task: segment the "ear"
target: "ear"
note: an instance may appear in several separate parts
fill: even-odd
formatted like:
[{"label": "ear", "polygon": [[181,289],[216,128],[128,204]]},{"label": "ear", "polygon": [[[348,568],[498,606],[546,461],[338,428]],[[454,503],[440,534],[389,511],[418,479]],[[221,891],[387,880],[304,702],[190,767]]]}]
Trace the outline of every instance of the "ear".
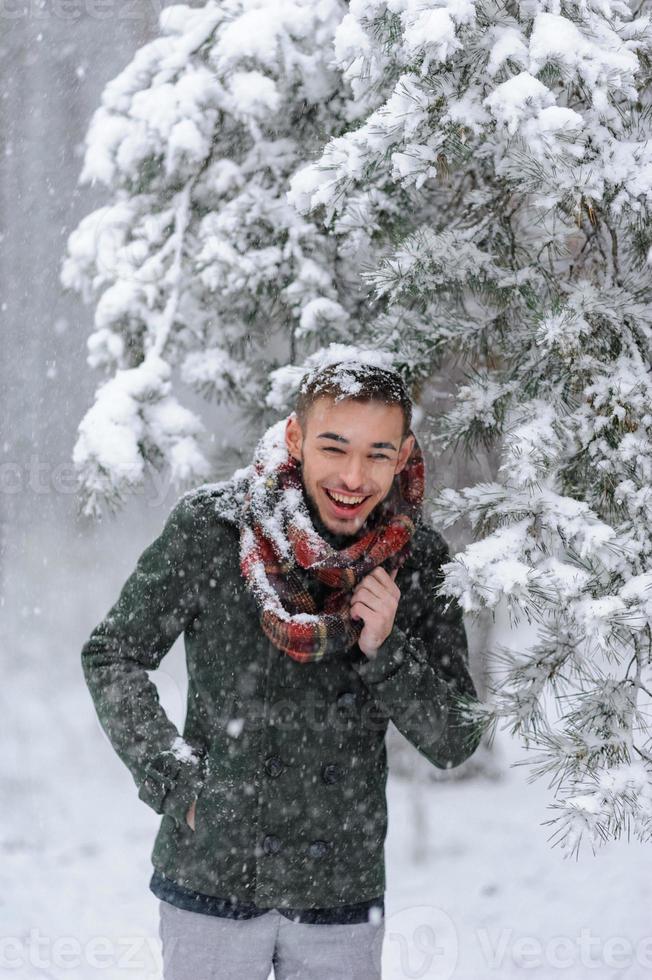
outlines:
[{"label": "ear", "polygon": [[395,469],[395,473],[399,473],[405,466],[414,448],[416,441],[414,436],[410,434],[405,439],[399,451],[397,459],[397,464]]},{"label": "ear", "polygon": [[303,433],[298,419],[296,413],[292,412],[287,418],[285,432],[285,444],[290,455],[299,461],[302,459],[302,453]]}]

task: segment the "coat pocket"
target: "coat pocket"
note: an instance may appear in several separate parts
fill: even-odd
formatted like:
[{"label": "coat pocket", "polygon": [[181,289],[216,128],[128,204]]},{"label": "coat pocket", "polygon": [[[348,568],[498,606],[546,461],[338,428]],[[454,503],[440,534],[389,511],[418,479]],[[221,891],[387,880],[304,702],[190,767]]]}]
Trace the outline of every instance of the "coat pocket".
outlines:
[{"label": "coat pocket", "polygon": [[212,759],[213,742],[212,742],[203,763],[203,778],[195,799],[195,822],[194,834],[197,835],[201,828],[200,824],[202,817],[202,803],[205,799],[209,782],[214,778]]},{"label": "coat pocket", "polygon": [[256,822],[257,808],[256,773],[256,759],[251,758],[252,744],[238,741],[224,732],[218,732],[212,741],[207,758],[204,779],[196,804],[195,821],[195,831],[202,844],[214,852],[236,853],[245,840],[249,839]]}]

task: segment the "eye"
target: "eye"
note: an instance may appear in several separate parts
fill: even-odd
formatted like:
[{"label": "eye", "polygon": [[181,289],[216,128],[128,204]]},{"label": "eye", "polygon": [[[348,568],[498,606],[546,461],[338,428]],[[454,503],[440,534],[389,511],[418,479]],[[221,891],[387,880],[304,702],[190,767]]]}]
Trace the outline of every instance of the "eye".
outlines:
[{"label": "eye", "polygon": [[[372,459],[388,460],[389,462],[390,458],[386,454],[380,453],[370,454]],[[341,453],[345,451],[341,449],[336,447],[322,447],[323,451],[328,452]]]}]

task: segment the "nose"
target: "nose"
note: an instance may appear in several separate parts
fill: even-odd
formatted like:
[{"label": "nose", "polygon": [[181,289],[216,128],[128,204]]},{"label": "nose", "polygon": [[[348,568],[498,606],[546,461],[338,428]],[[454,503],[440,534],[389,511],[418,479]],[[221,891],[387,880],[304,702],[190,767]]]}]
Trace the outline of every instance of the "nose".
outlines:
[{"label": "nose", "polygon": [[363,462],[358,458],[354,456],[350,456],[346,461],[343,468],[340,472],[340,477],[345,488],[352,492],[362,489],[364,485],[364,469]]}]

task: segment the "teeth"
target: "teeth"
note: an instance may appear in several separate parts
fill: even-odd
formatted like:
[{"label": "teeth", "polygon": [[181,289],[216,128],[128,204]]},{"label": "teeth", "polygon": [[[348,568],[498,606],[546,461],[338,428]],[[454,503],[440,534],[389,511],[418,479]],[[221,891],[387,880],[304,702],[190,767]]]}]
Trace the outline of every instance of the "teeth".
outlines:
[{"label": "teeth", "polygon": [[349,496],[345,497],[334,492],[329,490],[329,495],[334,499],[339,502],[347,504],[357,504],[361,502],[365,499],[365,496],[355,497],[351,497]]}]

